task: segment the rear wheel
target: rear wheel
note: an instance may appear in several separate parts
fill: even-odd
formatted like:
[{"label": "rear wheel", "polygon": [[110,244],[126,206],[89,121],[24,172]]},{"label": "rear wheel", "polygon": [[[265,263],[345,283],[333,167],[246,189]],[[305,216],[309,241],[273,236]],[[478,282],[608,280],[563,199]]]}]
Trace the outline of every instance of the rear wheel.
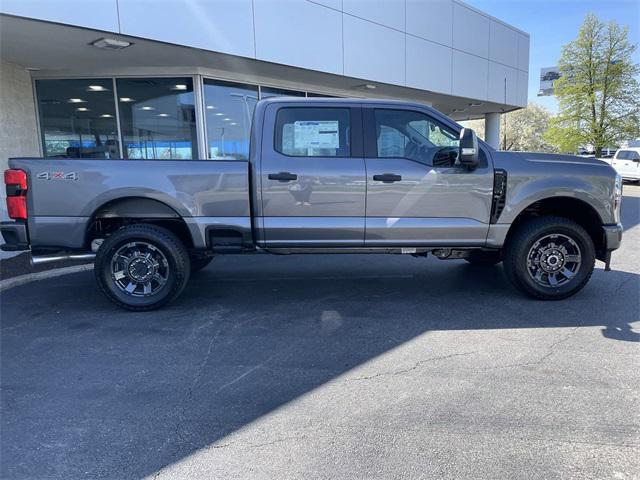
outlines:
[{"label": "rear wheel", "polygon": [[569,297],[583,288],[591,276],[595,262],[595,249],[591,238],[584,228],[572,221],[561,217],[542,217],[530,221],[522,225],[513,233],[505,249],[504,268],[508,278],[518,289],[535,298],[547,300],[557,300]]},{"label": "rear wheel", "polygon": [[175,299],[185,287],[190,275],[190,265],[188,253],[180,240],[171,232],[161,227],[148,224],[137,224],[121,228],[104,241],[96,256],[94,271],[98,285],[106,296],[113,302],[123,308],[135,311],[143,311],[156,309]]}]

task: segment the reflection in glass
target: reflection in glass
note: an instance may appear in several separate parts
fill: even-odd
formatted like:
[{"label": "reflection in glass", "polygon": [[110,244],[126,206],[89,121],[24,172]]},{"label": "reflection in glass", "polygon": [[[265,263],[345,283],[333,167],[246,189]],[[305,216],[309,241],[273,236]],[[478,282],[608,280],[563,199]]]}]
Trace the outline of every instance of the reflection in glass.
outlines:
[{"label": "reflection in glass", "polygon": [[305,91],[297,91],[277,88],[269,87],[261,87],[260,92],[260,98],[263,99],[271,97],[285,96],[298,97],[305,97]]},{"label": "reflection in glass", "polygon": [[311,97],[328,98],[339,98],[334,95],[331,95],[319,93],[307,92],[307,97]]},{"label": "reflection in glass", "polygon": [[56,158],[95,158],[106,159],[120,157],[119,151],[112,79],[74,79],[72,80],[36,80],[36,89],[44,156]]},{"label": "reflection in glass", "polygon": [[208,154],[210,159],[244,160],[248,159],[249,151],[249,139],[252,119],[255,106],[258,100],[258,88],[254,86],[214,81],[204,79],[204,94],[208,150]]},{"label": "reflection in glass", "polygon": [[123,142],[124,157],[131,159],[198,159],[195,114],[195,104],[192,78],[184,78],[135,78],[117,79],[117,88],[121,130]]}]

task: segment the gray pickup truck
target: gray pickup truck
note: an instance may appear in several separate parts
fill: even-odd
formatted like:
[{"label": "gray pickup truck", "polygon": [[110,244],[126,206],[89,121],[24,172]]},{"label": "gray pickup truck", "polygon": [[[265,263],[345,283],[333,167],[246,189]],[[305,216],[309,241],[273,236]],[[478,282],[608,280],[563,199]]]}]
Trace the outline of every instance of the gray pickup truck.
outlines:
[{"label": "gray pickup truck", "polygon": [[178,297],[193,272],[206,266],[216,254],[381,253],[425,256],[430,253],[441,259],[464,259],[472,263],[490,265],[502,262],[508,279],[520,290],[538,299],[562,299],[579,291],[591,276],[596,258],[609,264],[611,252],[619,247],[622,235],[619,214],[622,191],[621,180],[612,167],[598,160],[561,155],[496,151],[444,115],[424,105],[392,101],[353,99],[309,99],[279,98],[260,101],[254,112],[249,161],[225,160],[187,161],[14,158],[5,174],[9,215],[14,221],[1,224],[5,250],[31,250],[34,263],[70,258],[94,259],[97,284],[110,300],[125,308],[137,311],[155,309]]}]

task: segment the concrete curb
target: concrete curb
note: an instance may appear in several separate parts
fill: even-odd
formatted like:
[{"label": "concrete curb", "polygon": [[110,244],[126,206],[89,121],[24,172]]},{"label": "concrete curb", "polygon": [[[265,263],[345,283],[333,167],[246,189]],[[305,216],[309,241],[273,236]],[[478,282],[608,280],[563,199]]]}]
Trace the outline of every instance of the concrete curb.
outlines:
[{"label": "concrete curb", "polygon": [[29,283],[42,280],[53,278],[64,275],[86,271],[93,269],[93,264],[88,264],[86,265],[79,265],[54,269],[40,272],[27,274],[18,276],[0,281],[0,292]]}]

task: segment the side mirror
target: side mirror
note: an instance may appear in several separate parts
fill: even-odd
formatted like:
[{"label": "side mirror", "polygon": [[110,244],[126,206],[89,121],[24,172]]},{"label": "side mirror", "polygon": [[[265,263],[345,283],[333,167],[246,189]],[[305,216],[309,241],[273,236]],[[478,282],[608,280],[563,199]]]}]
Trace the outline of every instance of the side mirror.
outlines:
[{"label": "side mirror", "polygon": [[470,169],[476,168],[479,162],[479,148],[476,134],[471,128],[463,128],[460,133],[459,150],[459,156],[458,156],[460,164]]}]

